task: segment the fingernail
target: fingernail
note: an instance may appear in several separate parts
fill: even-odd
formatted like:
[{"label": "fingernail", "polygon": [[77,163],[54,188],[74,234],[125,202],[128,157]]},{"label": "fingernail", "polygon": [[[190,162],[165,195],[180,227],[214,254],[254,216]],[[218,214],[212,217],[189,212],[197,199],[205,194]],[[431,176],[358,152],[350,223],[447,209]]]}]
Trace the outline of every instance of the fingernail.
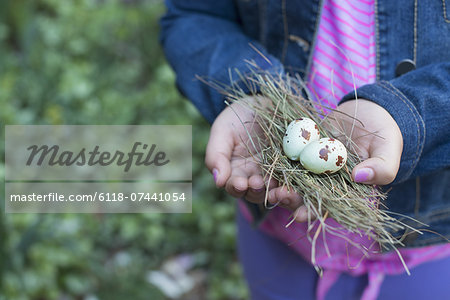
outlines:
[{"label": "fingernail", "polygon": [[374,178],[374,173],[372,169],[368,168],[363,168],[361,169],[356,171],[355,178],[354,177],[355,182],[363,183],[371,180]]},{"label": "fingernail", "polygon": [[218,171],[215,167],[212,172],[215,183],[217,183],[218,175],[219,172]]}]

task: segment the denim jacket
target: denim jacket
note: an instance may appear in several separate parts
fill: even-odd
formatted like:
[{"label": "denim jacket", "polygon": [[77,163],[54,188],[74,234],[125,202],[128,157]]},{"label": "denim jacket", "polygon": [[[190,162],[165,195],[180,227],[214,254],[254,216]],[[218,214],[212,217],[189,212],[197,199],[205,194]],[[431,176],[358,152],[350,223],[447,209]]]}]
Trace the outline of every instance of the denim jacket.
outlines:
[{"label": "denim jacket", "polygon": [[[394,182],[390,185],[386,205],[390,211],[415,218],[428,225],[422,235],[409,232],[394,232],[398,236],[404,236],[405,245],[411,247],[441,243],[450,238],[450,0],[431,0],[427,1],[409,0],[376,0],[376,83],[361,86],[357,91],[358,97],[370,100],[384,107],[396,121],[402,133],[404,145],[399,172]],[[196,74],[223,83],[238,80],[236,70],[244,74],[248,69],[246,61],[253,60],[266,71],[300,72],[306,79],[310,68],[313,50],[323,3],[319,0],[166,0],[167,12],[161,20],[161,41],[168,60],[177,74],[177,85],[182,94],[191,100],[208,121],[212,122],[224,107],[224,99],[215,89],[195,79]],[[344,97],[342,101],[354,99],[354,91]],[[424,228],[416,223],[409,223],[415,227]],[[404,221],[408,222],[408,218],[400,217]]]}]

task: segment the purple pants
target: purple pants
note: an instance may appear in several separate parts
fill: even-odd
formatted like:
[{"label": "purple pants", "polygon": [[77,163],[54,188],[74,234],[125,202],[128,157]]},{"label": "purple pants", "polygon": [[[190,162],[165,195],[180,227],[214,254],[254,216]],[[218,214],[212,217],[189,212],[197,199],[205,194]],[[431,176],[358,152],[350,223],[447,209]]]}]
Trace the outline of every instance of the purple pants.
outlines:
[{"label": "purple pants", "polygon": [[[276,239],[272,238],[257,230],[252,228],[239,211],[237,215],[238,229],[238,248],[240,260],[242,264],[252,300],[304,300],[315,299],[315,292],[318,276],[314,268],[286,245]],[[386,300],[393,299],[397,300],[406,299],[411,300],[420,299],[450,299],[450,257],[427,263],[411,269],[411,277],[406,274],[386,276],[380,290],[379,299]],[[327,294],[327,300],[340,300],[359,299],[368,282],[367,276],[360,276],[356,277],[343,273]]]}]

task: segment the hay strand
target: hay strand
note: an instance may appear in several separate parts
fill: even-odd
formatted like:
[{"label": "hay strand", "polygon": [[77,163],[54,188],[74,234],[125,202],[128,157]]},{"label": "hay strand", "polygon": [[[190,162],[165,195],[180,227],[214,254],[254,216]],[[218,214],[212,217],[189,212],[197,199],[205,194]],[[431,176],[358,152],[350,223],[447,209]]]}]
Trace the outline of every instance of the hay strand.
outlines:
[{"label": "hay strand", "polygon": [[[251,110],[254,114],[254,120],[263,133],[257,136],[247,131],[249,142],[247,147],[252,156],[261,168],[265,181],[275,180],[282,186],[300,195],[308,212],[308,239],[312,245],[312,262],[315,262],[314,254],[316,242],[322,232],[324,239],[326,233],[341,237],[354,246],[359,247],[366,257],[368,250],[345,237],[348,232],[365,235],[379,245],[382,251],[394,250],[400,254],[396,248],[403,245],[402,240],[394,237],[391,233],[408,229],[418,231],[393,217],[391,212],[384,209],[383,202],[387,195],[374,186],[354,182],[351,177],[351,170],[363,160],[357,155],[357,145],[345,132],[336,118],[341,112],[313,101],[301,95],[312,95],[299,76],[293,77],[286,75],[272,75],[265,72],[252,71],[250,76],[239,75],[240,81],[248,88],[244,90],[237,84],[227,88],[217,85],[225,93],[230,103],[237,103]],[[337,138],[347,146],[348,158],[345,167],[333,174],[314,174],[304,169],[299,162],[292,161],[282,153],[282,141],[287,125],[292,121],[302,117],[307,117],[317,122],[321,136]],[[351,133],[356,125],[364,128],[363,123],[351,116],[345,116],[353,119]],[[324,221],[328,218],[334,219],[341,226],[332,226]],[[259,94],[249,100],[248,90]],[[287,227],[295,220],[296,209]],[[267,204],[268,187],[266,193],[265,206]],[[367,134],[377,134],[368,131]]]}]

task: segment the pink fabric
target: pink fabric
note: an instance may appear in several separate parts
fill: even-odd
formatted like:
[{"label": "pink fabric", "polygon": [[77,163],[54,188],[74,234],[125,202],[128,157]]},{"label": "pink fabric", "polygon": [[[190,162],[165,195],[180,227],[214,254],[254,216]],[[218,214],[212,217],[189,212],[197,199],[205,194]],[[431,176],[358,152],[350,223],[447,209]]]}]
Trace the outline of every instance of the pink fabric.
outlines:
[{"label": "pink fabric", "polygon": [[[320,21],[317,39],[313,55],[312,67],[308,80],[308,86],[317,101],[335,108],[340,98],[357,87],[376,81],[374,0],[359,1],[353,0],[325,0]],[[398,255],[395,251],[379,255],[377,245],[365,236],[349,233],[342,229],[342,234],[348,239],[369,249],[369,254],[365,258],[360,248],[354,246],[345,239],[330,234],[320,235],[315,246],[315,256],[316,264],[324,270],[323,275],[320,279],[317,286],[317,299],[324,299],[327,292],[343,271],[355,275],[368,274],[369,283],[364,291],[362,299],[376,299],[385,274],[400,274],[405,272],[405,268]],[[261,230],[279,239],[289,245],[309,262],[312,258],[311,252],[312,246],[307,237],[308,231],[307,224],[294,223],[286,227],[292,213],[280,207],[275,207],[261,226]],[[399,250],[408,268],[412,268],[425,262],[450,256],[450,244]],[[240,203],[244,215],[250,220],[251,217],[245,206]],[[325,222],[336,227],[340,227],[333,219],[329,219]],[[320,225],[316,223],[314,229],[308,234],[312,237]],[[330,255],[325,251],[328,247]]]},{"label": "pink fabric", "polygon": [[325,0],[323,6],[313,57],[312,65],[308,80],[308,86],[319,101],[334,108],[340,99],[354,88],[375,81],[376,75],[375,31],[374,8],[374,0],[366,1],[344,0]]},{"label": "pink fabric", "polygon": [[[365,246],[371,250],[368,257],[365,257],[359,248],[354,246],[345,239],[328,234],[324,237],[321,231],[315,246],[315,263],[323,269],[323,275],[319,279],[315,296],[320,300],[324,299],[328,291],[337,280],[342,272],[357,275],[368,274],[369,283],[364,291],[361,299],[366,300],[376,299],[378,295],[384,276],[404,273],[405,269],[397,253],[393,251],[382,254],[377,254],[378,249],[367,237],[356,234],[344,233],[345,237],[358,244]],[[291,212],[280,207],[275,207],[260,225],[260,230],[288,245],[306,260],[311,261],[312,243],[307,239],[308,229],[306,223],[292,223],[289,227],[285,227],[291,216]],[[410,270],[416,266],[425,262],[439,259],[450,256],[450,244],[415,248],[403,248],[398,250]],[[239,205],[244,217],[250,221],[252,217],[245,204],[239,201]],[[333,219],[327,219],[326,223],[333,226],[339,226]],[[316,224],[309,235],[313,236],[320,224]],[[326,247],[330,252],[328,256]]]}]

